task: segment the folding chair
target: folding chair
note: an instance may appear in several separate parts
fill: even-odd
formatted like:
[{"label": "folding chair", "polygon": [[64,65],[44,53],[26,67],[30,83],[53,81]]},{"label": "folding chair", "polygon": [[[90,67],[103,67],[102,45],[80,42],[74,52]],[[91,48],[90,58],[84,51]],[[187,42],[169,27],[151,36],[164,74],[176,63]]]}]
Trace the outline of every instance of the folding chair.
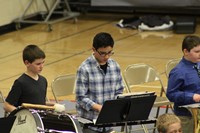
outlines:
[{"label": "folding chair", "polygon": [[167,77],[168,78],[170,71],[180,62],[181,58],[177,58],[175,59],[169,60],[166,65],[165,69],[165,73]]},{"label": "folding chair", "polygon": [[1,113],[0,117],[6,117],[6,113],[7,114],[4,110],[3,105],[5,101],[5,99],[1,91],[0,92],[0,115]]},{"label": "folding chair", "polygon": [[[172,103],[171,103],[166,96],[165,90],[159,74],[156,70],[156,69],[151,66],[147,64],[142,63],[140,64],[134,64],[130,65],[125,69],[124,74],[123,74],[126,86],[128,88],[129,92],[134,92],[134,88],[136,91],[136,87],[140,89],[140,87],[145,87],[145,91],[155,91],[157,95],[157,97],[153,107],[157,107],[156,115],[155,118],[159,117],[160,107],[165,106],[166,106],[166,111],[165,109],[166,114],[168,112],[168,108],[170,105],[170,108]],[[144,125],[142,125],[145,132],[148,132]],[[159,84],[159,87],[156,87],[158,86],[157,84]],[[157,89],[156,91],[154,90]],[[153,86],[153,90],[152,88]],[[156,83],[156,86],[155,85]]]},{"label": "folding chair", "polygon": [[[53,95],[55,99],[56,103],[60,103],[59,97],[60,98],[64,96],[68,96],[74,94],[75,80],[75,76],[76,78],[75,74],[68,74],[66,75],[60,75],[53,80],[51,86],[51,90],[52,88]],[[74,114],[76,112],[75,109],[75,103],[70,101],[64,101],[65,105],[69,107],[66,107],[66,109],[71,109],[67,111],[69,111],[69,112]]]},{"label": "folding chair", "polygon": [[5,101],[5,99],[1,91],[0,92],[0,103],[4,103]]}]

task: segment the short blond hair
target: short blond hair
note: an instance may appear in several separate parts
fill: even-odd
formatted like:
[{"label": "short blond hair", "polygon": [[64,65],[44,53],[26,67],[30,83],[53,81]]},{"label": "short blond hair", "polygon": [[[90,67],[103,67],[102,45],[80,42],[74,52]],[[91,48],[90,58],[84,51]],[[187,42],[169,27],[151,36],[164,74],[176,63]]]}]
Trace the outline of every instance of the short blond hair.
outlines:
[{"label": "short blond hair", "polygon": [[176,115],[171,113],[166,113],[168,114],[163,114],[158,117],[156,124],[157,129],[159,133],[166,133],[168,130],[169,125],[176,123],[181,123],[181,121]]}]

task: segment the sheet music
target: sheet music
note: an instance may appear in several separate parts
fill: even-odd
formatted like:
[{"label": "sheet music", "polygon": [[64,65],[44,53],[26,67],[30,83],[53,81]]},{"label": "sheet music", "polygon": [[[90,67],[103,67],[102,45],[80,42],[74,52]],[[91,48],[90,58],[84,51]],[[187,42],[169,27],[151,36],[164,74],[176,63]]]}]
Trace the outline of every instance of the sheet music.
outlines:
[{"label": "sheet music", "polygon": [[200,103],[195,103],[193,104],[185,105],[179,107],[192,108],[200,108]]},{"label": "sheet music", "polygon": [[116,97],[119,98],[133,97],[144,96],[148,96],[156,94],[154,93],[156,92],[152,92],[144,91],[146,92],[142,91],[144,92],[136,92],[128,93],[120,94]]},{"label": "sheet music", "polygon": [[93,123],[96,124],[97,119],[93,119]]},{"label": "sheet music", "polygon": [[51,129],[50,128],[48,132],[51,133],[74,133],[76,132],[67,131],[63,131]]},{"label": "sheet music", "polygon": [[89,124],[94,122],[87,119],[81,117],[77,117],[78,121],[82,123],[83,124]]}]

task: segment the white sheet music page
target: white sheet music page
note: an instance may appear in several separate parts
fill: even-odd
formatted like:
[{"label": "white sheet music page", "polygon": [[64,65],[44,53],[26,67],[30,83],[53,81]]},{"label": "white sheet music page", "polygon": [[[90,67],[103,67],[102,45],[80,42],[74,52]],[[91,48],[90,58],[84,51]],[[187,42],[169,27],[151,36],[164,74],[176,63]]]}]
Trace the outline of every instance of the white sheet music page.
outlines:
[{"label": "white sheet music page", "polygon": [[52,133],[50,132],[55,133],[74,133],[76,132],[68,131],[63,131],[51,129],[49,129],[49,132]]},{"label": "white sheet music page", "polygon": [[93,119],[94,126],[96,123],[97,119]]},{"label": "white sheet music page", "polygon": [[127,97],[141,96],[146,96],[153,95],[156,93],[154,92],[143,91],[141,92],[136,92],[128,93],[120,94],[116,97],[119,98],[127,98],[125,97],[129,98]]},{"label": "white sheet music page", "polygon": [[82,123],[82,124],[86,124],[93,123],[93,122],[87,119],[81,117],[77,117],[78,121]]}]

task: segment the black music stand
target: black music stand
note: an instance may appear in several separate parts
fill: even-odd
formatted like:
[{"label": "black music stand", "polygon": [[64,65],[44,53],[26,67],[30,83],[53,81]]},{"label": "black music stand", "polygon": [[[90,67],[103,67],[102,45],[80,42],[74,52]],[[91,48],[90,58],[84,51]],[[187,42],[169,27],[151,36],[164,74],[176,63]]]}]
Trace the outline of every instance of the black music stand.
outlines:
[{"label": "black music stand", "polygon": [[139,96],[124,98],[112,100],[109,100],[104,103],[101,111],[94,125],[95,126],[108,127],[106,126],[116,125],[116,123],[124,123],[125,127],[130,123],[134,121],[138,122],[139,125],[139,121],[143,121],[147,120],[151,111],[153,105],[156,98],[156,95],[151,95],[149,96]]}]

